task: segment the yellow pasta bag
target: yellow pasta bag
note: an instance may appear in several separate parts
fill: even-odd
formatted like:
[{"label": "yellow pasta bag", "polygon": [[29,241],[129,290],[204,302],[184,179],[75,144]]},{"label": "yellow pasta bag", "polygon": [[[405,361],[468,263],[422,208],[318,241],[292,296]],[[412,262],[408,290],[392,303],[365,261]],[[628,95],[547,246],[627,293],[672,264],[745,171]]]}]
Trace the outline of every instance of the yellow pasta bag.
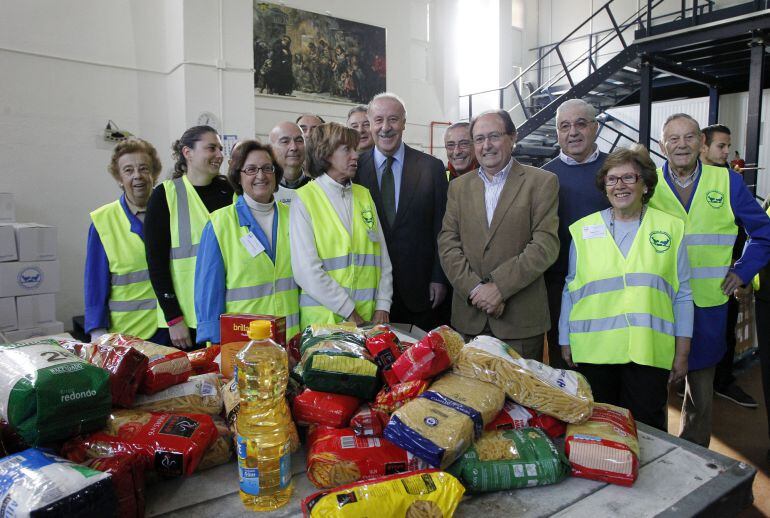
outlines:
[{"label": "yellow pasta bag", "polygon": [[569,423],[580,423],[586,421],[591,414],[594,402],[590,386],[584,377],[575,371],[552,368],[538,361],[524,359],[504,342],[489,336],[479,336],[466,345],[462,350],[457,361],[453,367],[454,372],[491,383],[502,389],[511,399],[520,404]]},{"label": "yellow pasta bag", "polygon": [[437,518],[452,517],[465,491],[462,485],[450,474],[436,470],[423,470],[407,473],[397,474],[343,486],[335,489],[322,491],[309,496],[302,503],[303,516],[307,518],[363,518],[379,516],[394,518]]}]

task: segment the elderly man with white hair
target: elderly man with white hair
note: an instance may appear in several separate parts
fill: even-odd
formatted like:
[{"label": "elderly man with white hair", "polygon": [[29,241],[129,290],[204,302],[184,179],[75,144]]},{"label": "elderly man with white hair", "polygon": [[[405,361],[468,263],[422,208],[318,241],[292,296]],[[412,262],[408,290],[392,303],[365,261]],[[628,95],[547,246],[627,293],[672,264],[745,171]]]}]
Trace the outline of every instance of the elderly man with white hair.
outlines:
[{"label": "elderly man with white hair", "polygon": [[595,187],[595,178],[605,161],[607,154],[599,151],[596,141],[598,127],[595,108],[581,99],[570,99],[561,104],[557,110],[556,119],[557,133],[561,153],[542,168],[557,175],[559,186],[559,203],[558,207],[560,252],[557,260],[545,273],[545,278],[551,322],[551,327],[548,333],[549,362],[552,367],[566,368],[558,342],[558,325],[561,308],[561,295],[568,269],[568,259],[571,240],[569,226],[581,218],[609,207],[608,199]]}]

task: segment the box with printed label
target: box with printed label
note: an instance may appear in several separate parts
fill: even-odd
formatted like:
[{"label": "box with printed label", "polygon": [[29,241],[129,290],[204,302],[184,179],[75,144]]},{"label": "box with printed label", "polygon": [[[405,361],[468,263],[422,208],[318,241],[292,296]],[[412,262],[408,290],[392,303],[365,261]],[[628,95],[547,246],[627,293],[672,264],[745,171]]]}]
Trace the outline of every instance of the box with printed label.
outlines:
[{"label": "box with printed label", "polygon": [[15,222],[15,206],[14,197],[12,193],[6,193],[0,192],[0,222]]},{"label": "box with printed label", "polygon": [[35,295],[43,293],[57,293],[60,288],[59,261],[40,261],[38,262],[12,262],[0,263],[0,297]]},{"label": "box with printed label", "polygon": [[38,327],[45,323],[50,323],[56,321],[55,306],[55,294],[41,294],[39,295],[22,296],[16,298],[16,308],[18,323],[18,328],[22,329],[27,328]]},{"label": "box with printed label", "polygon": [[57,227],[35,223],[12,223],[15,233],[18,257],[18,261],[50,261],[57,259]]},{"label": "box with printed label", "polygon": [[18,328],[16,305],[15,298],[13,297],[0,298],[0,332],[12,331]]},{"label": "box with printed label", "polygon": [[18,259],[16,238],[15,234],[15,230],[13,226],[9,224],[0,224],[0,262],[11,261],[15,261]]}]

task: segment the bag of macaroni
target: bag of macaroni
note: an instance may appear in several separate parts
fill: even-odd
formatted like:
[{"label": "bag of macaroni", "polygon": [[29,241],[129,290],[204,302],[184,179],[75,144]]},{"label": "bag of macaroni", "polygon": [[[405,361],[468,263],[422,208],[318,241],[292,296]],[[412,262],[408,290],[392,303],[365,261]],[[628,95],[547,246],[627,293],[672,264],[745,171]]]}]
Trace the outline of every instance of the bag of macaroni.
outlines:
[{"label": "bag of macaroni", "polygon": [[316,391],[306,388],[304,392],[294,399],[292,415],[295,421],[301,425],[321,425],[336,428],[347,427],[350,421],[360,404],[361,400],[353,396]]},{"label": "bag of macaroni", "polygon": [[563,422],[551,416],[537,412],[509,400],[507,398],[503,408],[496,418],[484,428],[489,431],[500,430],[518,429],[526,427],[533,427],[542,429],[549,437],[554,438],[562,436],[566,431],[566,423]]},{"label": "bag of macaroni", "polygon": [[461,335],[446,325],[434,329],[421,339],[402,353],[392,364],[392,370],[401,382],[430,379],[447,369],[454,363],[464,345],[464,341]]},{"label": "bag of macaroni", "polygon": [[405,348],[390,327],[385,324],[375,326],[366,333],[366,348],[372,356],[380,371],[386,383],[391,386],[399,382],[398,376],[392,370],[392,365],[401,355]]}]

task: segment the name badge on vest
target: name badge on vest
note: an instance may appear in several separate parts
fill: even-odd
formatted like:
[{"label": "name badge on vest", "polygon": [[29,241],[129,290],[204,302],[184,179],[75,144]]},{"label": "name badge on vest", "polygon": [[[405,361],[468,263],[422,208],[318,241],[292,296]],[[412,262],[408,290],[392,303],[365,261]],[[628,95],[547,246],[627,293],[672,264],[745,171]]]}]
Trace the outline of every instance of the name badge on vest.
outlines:
[{"label": "name badge on vest", "polygon": [[240,238],[240,242],[242,243],[246,250],[252,257],[256,257],[261,253],[265,251],[265,249],[261,242],[257,239],[253,232],[249,231],[248,233]]},{"label": "name badge on vest", "polygon": [[588,239],[601,238],[607,236],[606,230],[606,226],[603,224],[599,224],[595,225],[587,225],[583,226],[582,231],[582,235],[583,239]]}]

